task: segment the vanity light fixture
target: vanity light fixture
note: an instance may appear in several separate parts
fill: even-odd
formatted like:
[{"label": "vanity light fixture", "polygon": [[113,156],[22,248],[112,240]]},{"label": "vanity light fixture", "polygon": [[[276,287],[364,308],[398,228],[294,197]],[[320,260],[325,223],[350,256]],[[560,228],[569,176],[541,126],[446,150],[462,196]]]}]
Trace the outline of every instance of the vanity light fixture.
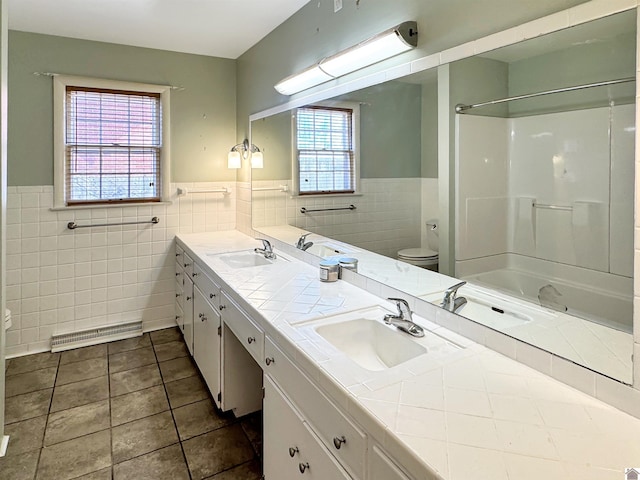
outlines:
[{"label": "vanity light fixture", "polygon": [[347,74],[392,57],[416,47],[418,34],[416,21],[406,21],[379,34],[367,40],[324,59],[300,72],[290,76],[277,83],[274,88],[283,95],[291,95]]},{"label": "vanity light fixture", "polygon": [[228,154],[228,169],[237,169],[241,168],[242,160],[245,160],[251,157],[251,168],[264,168],[264,163],[263,154],[257,146],[249,143],[248,139],[246,139],[241,143],[236,145],[231,148]]}]

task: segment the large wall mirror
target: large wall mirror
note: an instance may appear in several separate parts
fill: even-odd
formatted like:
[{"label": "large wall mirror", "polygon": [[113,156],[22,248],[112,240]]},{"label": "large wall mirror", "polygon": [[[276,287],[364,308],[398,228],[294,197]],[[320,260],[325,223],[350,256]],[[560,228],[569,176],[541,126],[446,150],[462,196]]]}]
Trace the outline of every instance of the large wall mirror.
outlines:
[{"label": "large wall mirror", "polygon": [[[359,259],[359,273],[439,305],[447,288],[463,280],[457,296],[467,300],[451,306],[461,315],[625,383],[632,383],[632,339],[635,130],[636,10],[624,12],[449,64],[446,76],[430,70],[359,90],[319,103],[252,120],[252,141],[264,152],[264,168],[252,170],[252,216],[254,229],[295,245],[301,233],[312,232],[298,246],[317,256],[345,255]],[[450,156],[447,175],[439,174],[438,128],[441,121],[450,123]],[[446,265],[438,265],[442,237],[449,239],[452,258]],[[450,230],[441,236],[443,215]],[[447,77],[446,89],[437,83]],[[441,198],[449,198],[445,210]],[[437,98],[447,91],[449,99]]]}]

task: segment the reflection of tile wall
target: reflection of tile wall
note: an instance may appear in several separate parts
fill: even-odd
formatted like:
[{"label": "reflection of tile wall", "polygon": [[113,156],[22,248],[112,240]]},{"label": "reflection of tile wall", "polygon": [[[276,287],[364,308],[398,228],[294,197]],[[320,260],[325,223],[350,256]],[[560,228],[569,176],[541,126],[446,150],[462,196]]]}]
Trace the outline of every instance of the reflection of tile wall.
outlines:
[{"label": "reflection of tile wall", "polygon": [[[53,192],[52,186],[9,187],[7,218],[7,308],[11,309],[13,325],[6,333],[6,354],[10,356],[47,350],[52,335],[142,319],[146,330],[174,324],[175,259],[172,253],[174,234],[235,229],[236,201],[235,182],[172,185],[174,193],[177,187],[198,189],[228,187],[232,194],[208,193],[194,193],[174,199],[172,204],[153,206],[100,208],[51,211]],[[69,230],[66,226],[70,220],[79,224],[148,221],[153,216],[159,216],[160,224],[88,228]]]},{"label": "reflection of tile wall", "polygon": [[[289,193],[276,190],[268,191],[253,191],[252,207],[254,227],[288,224],[361,247],[380,254],[395,257],[398,249],[421,246],[421,178],[403,178],[401,179],[361,179],[361,195],[352,197],[342,197],[330,196],[319,198],[292,197]],[[357,210],[332,211],[302,214],[299,208],[332,208],[343,207],[354,204]],[[286,184],[290,189],[290,181],[255,181],[252,188],[280,187]]]}]

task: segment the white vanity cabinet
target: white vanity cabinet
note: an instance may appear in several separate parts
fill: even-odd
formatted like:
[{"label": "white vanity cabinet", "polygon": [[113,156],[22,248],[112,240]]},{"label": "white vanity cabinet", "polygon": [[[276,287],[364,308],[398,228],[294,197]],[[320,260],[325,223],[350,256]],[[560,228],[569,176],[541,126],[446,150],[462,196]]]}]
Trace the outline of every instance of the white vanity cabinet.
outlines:
[{"label": "white vanity cabinet", "polygon": [[376,445],[374,445],[369,453],[369,475],[368,480],[412,480],[407,476],[401,470],[386,453],[385,453]]},{"label": "white vanity cabinet", "polygon": [[221,334],[222,329],[220,315],[208,301],[197,285],[194,289],[194,359],[218,407],[222,409],[221,400]]},{"label": "white vanity cabinet", "polygon": [[185,275],[183,290],[183,324],[182,329],[184,340],[191,355],[193,355],[193,342],[194,334],[193,330],[194,322],[193,314],[194,292],[194,286],[191,278]]},{"label": "white vanity cabinet", "polygon": [[193,268],[193,261],[189,255],[178,245],[176,245],[176,311],[176,322],[180,329],[190,353],[193,355],[193,284],[192,280]]},{"label": "white vanity cabinet", "polygon": [[269,375],[266,375],[264,381],[264,428],[263,441],[264,447],[263,470],[263,479],[268,480],[287,480],[297,478],[323,480],[349,480],[353,478],[343,469],[309,427]]},{"label": "white vanity cabinet", "polygon": [[[268,337],[265,341],[265,350],[264,373],[275,380],[305,420],[305,424],[317,435],[326,450],[348,471],[351,476],[346,478],[364,479],[367,448],[367,438],[364,432],[342,413],[338,407],[315,386]],[[264,416],[266,420],[271,414],[267,410],[265,405]],[[265,449],[265,463],[267,454]]]}]

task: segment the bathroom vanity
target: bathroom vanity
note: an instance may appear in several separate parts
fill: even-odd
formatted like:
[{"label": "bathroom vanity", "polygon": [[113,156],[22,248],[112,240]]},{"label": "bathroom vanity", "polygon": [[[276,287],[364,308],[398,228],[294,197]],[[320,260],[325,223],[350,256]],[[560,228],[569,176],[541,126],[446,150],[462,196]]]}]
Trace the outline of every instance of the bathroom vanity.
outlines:
[{"label": "bathroom vanity", "polygon": [[[298,478],[382,480],[411,479],[603,478],[617,478],[640,457],[640,444],[627,441],[640,430],[640,421],[527,367],[468,340],[432,322],[438,315],[455,320],[456,316],[434,306],[413,320],[425,329],[425,338],[414,338],[382,323],[383,315],[394,312],[394,305],[343,280],[331,284],[318,281],[318,268],[296,259],[296,249],[276,250],[276,259],[266,259],[252,250],[260,243],[236,231],[177,235],[176,262],[176,320],[217,405],[240,416],[263,407],[264,425],[264,475],[267,480]],[[185,302],[192,287],[193,303]]]}]

